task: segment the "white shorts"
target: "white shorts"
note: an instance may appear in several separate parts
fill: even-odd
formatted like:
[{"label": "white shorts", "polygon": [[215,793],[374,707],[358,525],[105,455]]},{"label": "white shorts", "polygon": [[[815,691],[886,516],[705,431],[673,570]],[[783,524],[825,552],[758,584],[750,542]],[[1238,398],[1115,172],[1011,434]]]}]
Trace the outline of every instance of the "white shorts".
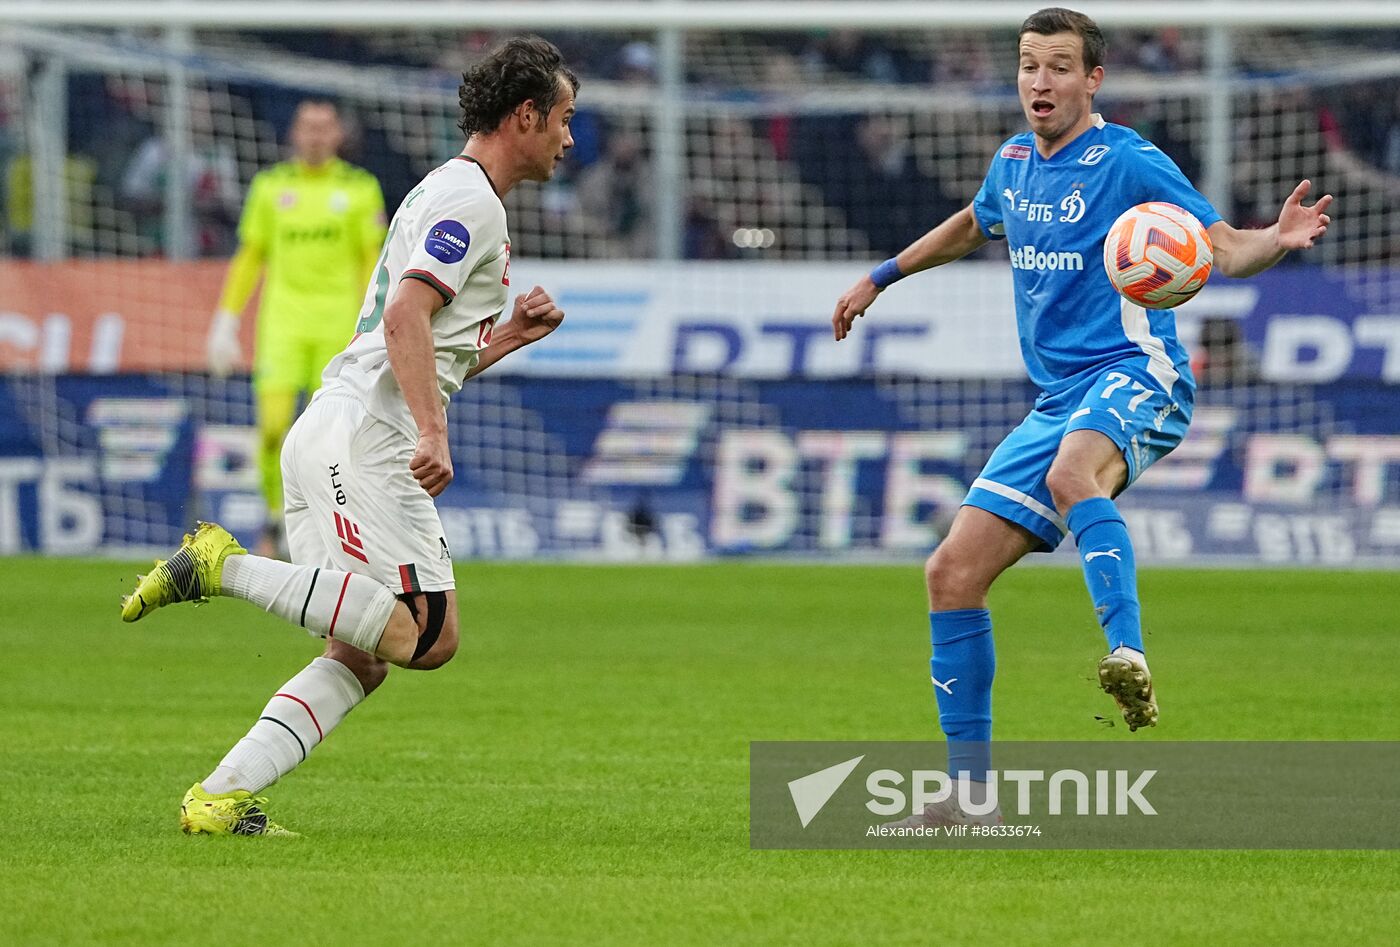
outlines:
[{"label": "white shorts", "polygon": [[293,562],[370,576],[399,593],[454,590],[451,556],[433,500],[410,474],[409,464],[416,446],[402,432],[370,416],[362,403],[353,396],[324,392],[315,397],[288,433],[281,455],[287,541]]}]

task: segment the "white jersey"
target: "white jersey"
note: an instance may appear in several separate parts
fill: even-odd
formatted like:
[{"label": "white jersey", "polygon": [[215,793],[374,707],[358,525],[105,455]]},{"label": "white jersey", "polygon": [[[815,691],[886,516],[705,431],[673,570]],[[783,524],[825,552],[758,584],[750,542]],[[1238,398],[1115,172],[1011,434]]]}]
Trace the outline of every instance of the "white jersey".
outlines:
[{"label": "white jersey", "polygon": [[490,341],[492,329],[505,307],[508,295],[510,246],[504,207],[483,167],[461,154],[428,174],[400,205],[391,223],[384,248],[363,302],[356,334],[345,350],[329,362],[322,376],[323,392],[348,392],[361,401],[371,415],[417,438],[418,430],[389,362],[382,321],[388,298],[403,279],[421,279],[440,293],[445,303],[431,319],[438,386],[445,406]]}]

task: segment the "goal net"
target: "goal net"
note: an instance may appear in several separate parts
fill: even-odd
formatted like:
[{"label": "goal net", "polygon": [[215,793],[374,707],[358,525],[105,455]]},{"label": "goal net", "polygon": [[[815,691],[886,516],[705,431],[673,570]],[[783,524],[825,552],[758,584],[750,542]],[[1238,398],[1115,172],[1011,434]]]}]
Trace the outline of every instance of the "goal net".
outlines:
[{"label": "goal net", "polygon": [[[1025,415],[1035,395],[1019,362],[1004,244],[894,287],[841,346],[829,340],[830,310],[848,284],[972,198],[999,143],[1025,128],[1013,88],[1015,28],[854,30],[584,32],[536,29],[559,45],[583,81],[571,155],[553,182],[517,187],[508,198],[515,290],[545,284],[569,313],[561,331],[465,387],[449,413],[457,479],[440,504],[454,555],[689,559],[715,553],[917,558],[936,544],[992,447]],[[460,73],[506,33],[463,29],[229,29],[213,23],[190,30],[13,25],[0,38],[0,552],[114,550],[166,546],[198,516],[218,519],[249,540],[262,524],[249,379],[208,376],[203,345],[251,176],[287,156],[286,130],[297,103],[310,95],[335,99],[351,133],[343,156],[375,174],[391,211],[423,174],[461,149],[456,100]],[[1266,226],[1300,179],[1336,196],[1337,223],[1320,246],[1251,281],[1216,280],[1177,316],[1201,383],[1191,437],[1123,499],[1144,560],[1351,563],[1400,559],[1400,415],[1390,407],[1400,375],[1400,118],[1400,15],[1390,28],[1309,30],[1113,29],[1099,112],[1155,141],[1237,226]]]}]

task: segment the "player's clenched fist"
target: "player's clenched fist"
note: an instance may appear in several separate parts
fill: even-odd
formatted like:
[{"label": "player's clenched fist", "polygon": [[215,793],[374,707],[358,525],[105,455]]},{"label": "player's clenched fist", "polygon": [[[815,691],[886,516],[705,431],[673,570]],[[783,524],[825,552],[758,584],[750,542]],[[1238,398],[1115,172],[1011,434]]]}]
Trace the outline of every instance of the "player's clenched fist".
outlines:
[{"label": "player's clenched fist", "polygon": [[838,300],[832,320],[835,340],[839,341],[845,338],[851,329],[855,318],[862,316],[881,291],[873,282],[868,274],[859,280]]},{"label": "player's clenched fist", "polygon": [[414,454],[409,465],[411,472],[419,484],[432,497],[438,496],[453,479],[453,471],[446,431],[436,434],[423,434],[419,437]]},{"label": "player's clenched fist", "polygon": [[560,325],[564,317],[564,312],[556,304],[548,292],[536,285],[532,290],[516,298],[511,320],[517,324],[525,342],[534,342],[543,338]]}]

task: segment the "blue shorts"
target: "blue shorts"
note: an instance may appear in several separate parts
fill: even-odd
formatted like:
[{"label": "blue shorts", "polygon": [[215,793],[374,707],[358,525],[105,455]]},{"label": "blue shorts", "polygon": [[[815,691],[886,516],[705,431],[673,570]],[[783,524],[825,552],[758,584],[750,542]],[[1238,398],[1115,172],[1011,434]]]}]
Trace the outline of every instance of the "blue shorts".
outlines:
[{"label": "blue shorts", "polygon": [[1107,436],[1123,451],[1130,485],[1153,463],[1173,450],[1185,436],[1192,412],[1194,391],[1186,381],[1174,385],[1174,396],[1168,395],[1139,364],[1124,362],[1107,369],[1092,382],[1052,396],[1042,396],[1026,419],[999,444],[962,503],[982,509],[1025,528],[1043,541],[1042,551],[1053,551],[1068,530],[1055,505],[1045,480],[1063,439],[1072,430],[1094,430]]}]

